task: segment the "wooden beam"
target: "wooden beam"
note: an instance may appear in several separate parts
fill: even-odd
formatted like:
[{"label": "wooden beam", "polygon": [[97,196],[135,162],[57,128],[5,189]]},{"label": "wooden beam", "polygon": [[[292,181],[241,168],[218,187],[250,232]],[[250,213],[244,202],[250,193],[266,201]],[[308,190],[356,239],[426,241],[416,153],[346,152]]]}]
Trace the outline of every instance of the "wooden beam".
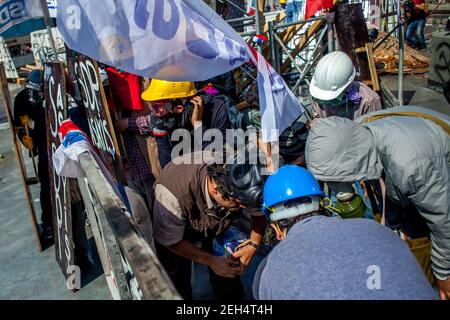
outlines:
[{"label": "wooden beam", "polygon": [[369,42],[367,26],[365,20],[361,3],[355,4],[346,4],[338,5],[334,23],[338,40],[339,40],[340,50],[346,53],[351,59],[355,67],[360,74],[358,80],[362,81],[371,79],[368,62],[366,55],[360,55],[356,52],[358,48],[364,48],[365,44]]},{"label": "wooden beam", "polygon": [[16,137],[13,124],[13,118],[11,110],[11,99],[7,80],[3,62],[0,62],[0,77],[1,87],[0,87],[3,105],[5,112],[9,125],[10,133],[13,147],[16,158],[20,176],[25,196],[27,203],[29,216],[32,223],[35,241],[37,245],[39,251],[42,251],[42,245],[39,237],[38,230],[38,225],[34,208],[32,195],[31,191],[27,182],[28,177],[24,163],[20,143]]},{"label": "wooden beam", "polygon": [[[95,200],[99,204],[95,208],[105,230],[111,230],[106,233],[107,240],[111,245],[115,241],[119,246],[123,258],[129,265],[143,295],[144,299],[154,300],[181,299],[156,255],[145,240],[137,232],[128,216],[131,216],[122,202],[115,193],[111,185],[101,171],[97,163],[89,153],[84,153],[79,156],[80,164],[86,175]],[[113,266],[119,268],[123,268],[121,260],[115,257],[115,261],[111,261]]]},{"label": "wooden beam", "polygon": [[[324,23],[324,21],[322,20],[318,20],[313,22],[313,23],[308,29],[305,35],[303,35],[299,43],[292,51],[291,55],[294,57],[298,55],[304,48],[308,42],[311,37],[312,36],[319,30]],[[286,60],[282,65],[282,72],[287,72],[290,68],[291,70],[291,62],[290,60]]]},{"label": "wooden beam", "polygon": [[371,78],[372,86],[373,90],[378,92],[380,89],[378,76],[376,68],[373,50],[373,43],[366,43],[366,48],[367,56]]}]

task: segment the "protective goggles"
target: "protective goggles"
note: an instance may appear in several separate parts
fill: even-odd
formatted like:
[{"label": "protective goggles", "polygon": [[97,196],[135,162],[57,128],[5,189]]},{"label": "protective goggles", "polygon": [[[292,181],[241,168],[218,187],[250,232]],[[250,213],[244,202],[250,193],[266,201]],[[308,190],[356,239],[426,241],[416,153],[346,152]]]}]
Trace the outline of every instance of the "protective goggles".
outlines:
[{"label": "protective goggles", "polygon": [[26,88],[29,98],[29,102],[30,102],[34,104],[41,102],[44,100],[44,92],[40,90],[30,89],[32,88]]},{"label": "protective goggles", "polygon": [[150,105],[150,111],[157,117],[163,117],[169,114],[179,114],[184,112],[187,101],[185,99],[184,101],[180,99],[176,99],[174,100],[162,101],[152,102]]},{"label": "protective goggles", "polygon": [[272,222],[286,219],[291,218],[312,212],[316,211],[320,209],[320,197],[316,196],[309,197],[305,197],[285,202],[269,208],[269,207],[264,206],[263,209],[267,219]]},{"label": "protective goggles", "polygon": [[344,91],[341,95],[331,100],[324,100],[318,99],[313,97],[313,100],[317,102],[320,105],[324,105],[341,106],[343,103],[344,99],[346,99],[348,103],[347,95],[346,95]]}]

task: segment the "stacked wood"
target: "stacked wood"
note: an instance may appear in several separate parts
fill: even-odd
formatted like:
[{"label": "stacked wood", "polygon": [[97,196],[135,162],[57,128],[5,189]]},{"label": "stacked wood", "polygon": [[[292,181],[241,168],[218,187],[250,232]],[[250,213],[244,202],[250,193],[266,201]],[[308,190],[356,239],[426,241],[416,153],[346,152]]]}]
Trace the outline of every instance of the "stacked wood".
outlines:
[{"label": "stacked wood", "polygon": [[24,85],[26,82],[26,78],[22,77],[20,77],[16,79],[16,84],[19,85]]},{"label": "stacked wood", "polygon": [[[390,74],[398,74],[399,50],[399,42],[397,38],[391,36],[386,40],[375,50],[374,55],[378,73],[381,74],[385,73]],[[404,61],[404,73],[409,74],[419,74],[428,72],[428,68],[430,63],[426,54],[412,48],[405,44]],[[382,39],[387,33],[380,31],[378,41]]]}]

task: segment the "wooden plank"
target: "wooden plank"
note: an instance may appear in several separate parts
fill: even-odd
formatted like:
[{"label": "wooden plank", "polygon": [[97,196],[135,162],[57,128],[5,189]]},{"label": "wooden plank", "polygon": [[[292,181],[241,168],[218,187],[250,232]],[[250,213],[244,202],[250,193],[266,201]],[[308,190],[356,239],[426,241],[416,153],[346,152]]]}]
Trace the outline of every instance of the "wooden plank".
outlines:
[{"label": "wooden plank", "polygon": [[[70,184],[74,182],[65,177],[59,176],[54,169],[52,158],[54,153],[61,144],[58,134],[62,121],[66,118],[67,112],[67,104],[66,87],[64,67],[62,63],[55,62],[45,63],[44,91],[47,117],[48,155],[48,162],[52,211],[55,240],[55,249],[56,259],[66,279],[73,278],[75,272],[74,265],[74,248],[70,191]],[[74,291],[77,288],[69,288]]]},{"label": "wooden plank", "polygon": [[14,151],[16,158],[19,171],[20,178],[24,192],[25,197],[27,204],[29,216],[32,223],[35,241],[38,247],[38,251],[42,251],[42,245],[40,241],[38,229],[38,225],[35,212],[31,191],[27,182],[28,177],[24,163],[21,151],[21,146],[16,136],[14,129],[12,112],[11,111],[11,99],[9,91],[8,84],[4,67],[4,63],[0,62],[0,72],[1,92],[3,104],[5,112],[9,125],[11,138]]},{"label": "wooden plank", "polygon": [[20,77],[16,79],[16,84],[19,85],[24,85],[26,82],[26,78],[22,78]]},{"label": "wooden plank", "polygon": [[[100,170],[99,166],[88,153],[82,153],[79,158],[81,166],[85,172],[94,198],[98,203],[96,207],[97,214],[105,230],[111,229],[112,233],[104,232],[104,235],[109,241],[107,245],[112,245],[116,240],[119,245],[123,256],[131,268],[133,273],[136,278],[144,298],[152,300],[161,299],[180,299],[179,295],[175,289],[164,269],[154,253],[144,238],[139,236],[132,224],[132,220],[126,216],[131,216],[127,211],[121,200],[117,197],[112,187]],[[120,262],[111,260],[111,264],[113,268],[118,267]]]},{"label": "wooden plank", "polygon": [[[398,58],[399,60],[398,52],[399,44],[397,38],[390,36],[382,43],[379,46],[374,52],[374,58],[377,66],[382,66],[384,67],[377,72],[390,73],[398,73]],[[428,67],[430,64],[430,59],[422,53],[406,45],[405,47],[404,64],[404,73],[423,73],[428,71]],[[379,38],[382,38],[387,34],[383,32],[380,32]]]},{"label": "wooden plank", "polygon": [[123,184],[126,184],[122,162],[117,140],[103,86],[96,61],[88,57],[69,49],[67,54],[69,78],[77,84],[86,111],[87,119],[93,144],[97,147],[98,153],[103,162],[112,176]]},{"label": "wooden plank", "polygon": [[[88,178],[78,178],[80,189],[88,215],[97,249],[102,265],[109,290],[114,300],[132,300],[132,295],[127,280],[124,268],[122,264],[120,248],[116,240],[100,203],[93,193],[90,189]],[[98,182],[91,181],[91,185]]]},{"label": "wooden plank", "polygon": [[361,3],[355,4],[340,4],[337,8],[334,24],[341,51],[345,52],[352,60],[355,67],[360,75],[356,78],[361,81],[367,80],[371,80],[368,62],[366,56],[367,55],[361,55],[356,52],[357,48],[365,47],[366,43],[370,42],[368,36],[368,32],[363,12]]},{"label": "wooden plank", "polygon": [[375,62],[373,50],[373,43],[367,43],[366,46],[367,57],[369,65],[369,67],[371,78],[372,86],[373,90],[378,92],[380,89],[378,76],[375,64]]},{"label": "wooden plank", "polygon": [[[297,46],[293,49],[291,53],[293,57],[297,56],[304,48],[308,42],[311,37],[318,31],[319,31],[322,26],[325,22],[322,20],[317,20],[312,23],[312,24],[308,29],[305,35],[303,35],[300,41]],[[282,65],[282,73],[286,72],[291,69],[291,62],[288,58]]]},{"label": "wooden plank", "polygon": [[355,49],[355,52],[358,53],[367,52],[367,48],[366,47],[363,47]]}]

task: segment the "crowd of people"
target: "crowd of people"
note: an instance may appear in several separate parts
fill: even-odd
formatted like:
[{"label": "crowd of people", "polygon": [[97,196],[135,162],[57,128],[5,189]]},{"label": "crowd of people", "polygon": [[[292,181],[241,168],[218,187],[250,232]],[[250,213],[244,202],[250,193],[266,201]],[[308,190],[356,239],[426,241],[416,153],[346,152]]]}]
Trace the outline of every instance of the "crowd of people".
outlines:
[{"label": "crowd of people", "polygon": [[[208,266],[215,300],[244,299],[244,290],[241,278],[262,246],[271,249],[254,276],[253,293],[254,299],[423,299],[450,298],[450,120],[443,115],[412,107],[383,108],[379,95],[362,82],[355,80],[357,73],[350,58],[343,52],[335,51],[324,56],[318,64],[310,83],[311,111],[305,113],[279,136],[279,166],[272,166],[274,162],[250,163],[234,155],[230,161],[222,161],[227,153],[212,148],[213,142],[196,141],[197,132],[201,136],[209,129],[215,129],[225,137],[227,130],[236,129],[261,131],[257,86],[252,85],[238,96],[232,71],[205,82],[173,82],[155,79],[149,81],[115,68],[106,67],[105,85],[110,86],[111,104],[119,116],[114,122],[115,129],[122,135],[127,156],[124,164],[127,184],[135,193],[137,201],[129,201],[134,222],[152,246],[180,295],[185,299],[192,299],[192,261]],[[35,100],[42,101],[42,82],[30,77],[27,88],[15,102],[16,124],[29,127],[30,133],[20,132],[19,137],[27,149],[38,148],[40,173],[48,170],[46,165],[45,130],[41,131],[43,110]],[[183,129],[192,135],[192,152],[180,152],[174,157],[175,143],[172,139],[175,130]],[[269,160],[277,154],[259,138],[255,146],[247,146],[246,154],[261,151]],[[48,202],[43,191],[41,197],[43,230],[50,230]],[[241,227],[243,217],[251,221],[248,229]],[[261,174],[263,165],[269,168],[270,175]]]}]

